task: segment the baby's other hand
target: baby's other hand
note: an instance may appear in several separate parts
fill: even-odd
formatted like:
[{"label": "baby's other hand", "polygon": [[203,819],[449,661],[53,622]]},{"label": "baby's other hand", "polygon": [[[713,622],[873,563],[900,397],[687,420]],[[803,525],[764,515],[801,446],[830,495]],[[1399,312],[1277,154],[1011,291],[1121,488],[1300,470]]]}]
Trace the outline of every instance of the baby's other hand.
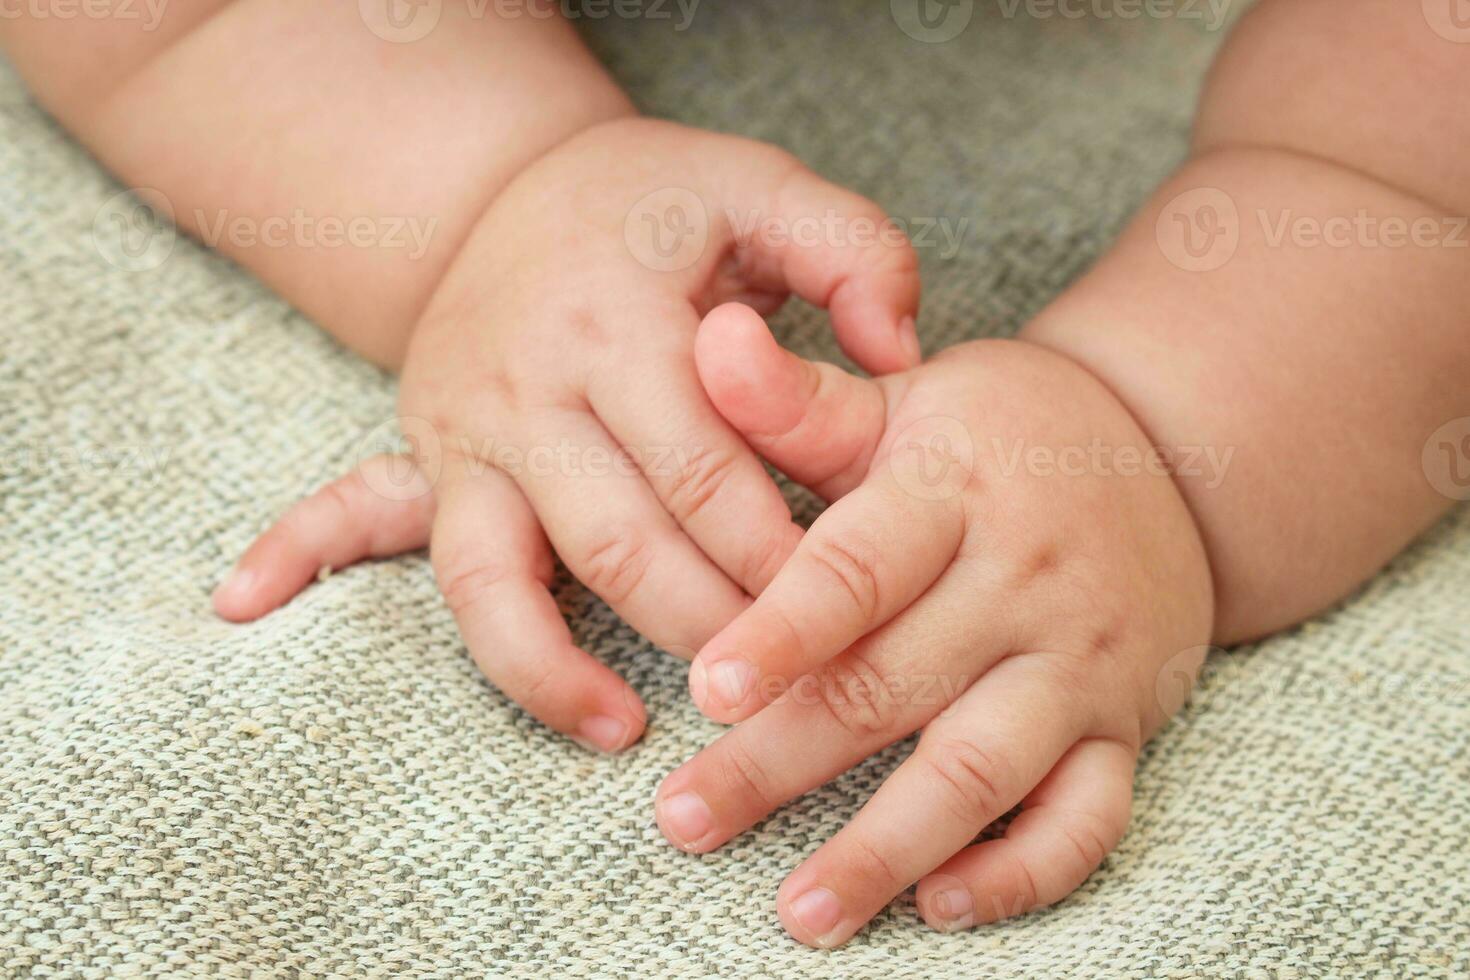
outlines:
[{"label": "baby's other hand", "polygon": [[829,310],[840,344],[856,361],[875,373],[909,367],[920,359],[913,323],[919,290],[915,254],[875,205],[816,177],[790,155],[768,145],[649,120],[626,120],[589,129],[522,173],[490,206],[418,323],[404,368],[399,401],[405,435],[417,438],[418,458],[406,462],[412,476],[389,476],[404,460],[378,458],[296,506],[251,547],[214,597],[219,614],[238,622],[262,616],[303,588],[321,569],[431,545],[432,563],[470,653],[492,681],[544,723],[605,752],[621,750],[640,738],[646,719],[637,695],[607,666],[576,647],[550,593],[554,549],[571,572],[652,642],[689,657],[763,589],[801,538],[782,496],[759,461],[706,397],[694,368],[693,345],[701,316],[719,303],[739,298],[770,313],[792,292]]},{"label": "baby's other hand", "polygon": [[[917,747],[848,825],[786,878],[776,901],[784,925],[800,941],[824,947],[844,942],[897,894],[917,881],[918,909],[935,928],[962,928],[1055,902],[1077,888],[1121,838],[1128,821],[1134,766],[1140,747],[1185,694],[1157,681],[1164,666],[1196,668],[1211,629],[1212,587],[1203,544],[1170,475],[1146,461],[1148,437],[1106,387],[1072,361],[1029,342],[990,340],[950,349],[917,369],[869,382],[779,349],[755,311],[732,304],[709,314],[696,345],[699,372],[716,407],[770,461],[835,502],[814,524],[785,566],[749,608],[704,646],[690,668],[690,688],[701,709],[715,720],[742,723],[668,776],[657,793],[656,814],[668,839],[691,852],[711,851],[789,801],[923,727]],[[1003,838],[972,844],[983,828],[1020,805]]]}]

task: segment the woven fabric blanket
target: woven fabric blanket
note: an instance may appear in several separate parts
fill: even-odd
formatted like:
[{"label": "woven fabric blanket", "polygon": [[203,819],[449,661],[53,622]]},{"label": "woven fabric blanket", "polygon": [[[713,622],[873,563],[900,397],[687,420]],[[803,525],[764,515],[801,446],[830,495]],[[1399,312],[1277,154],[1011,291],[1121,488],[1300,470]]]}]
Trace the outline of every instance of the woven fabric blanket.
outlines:
[{"label": "woven fabric blanket", "polygon": [[[773,899],[782,877],[853,814],[913,745],[900,743],[706,857],[668,847],[653,824],[651,802],[660,777],[720,733],[688,702],[684,664],[652,649],[571,581],[558,592],[578,640],[627,675],[651,708],[648,736],[624,757],[598,758],[545,731],[488,685],[468,660],[423,555],[355,567],[324,580],[263,622],[233,627],[212,616],[207,595],[246,544],[294,498],[340,472],[394,414],[394,381],[354,357],[231,263],[182,238],[159,265],[140,269],[98,246],[99,213],[122,189],[33,103],[11,71],[0,65],[0,976],[220,975],[610,977],[1209,977],[1470,976],[1470,512],[1461,507],[1340,608],[1266,643],[1213,656],[1192,704],[1144,753],[1129,835],[1081,890],[1055,908],[963,934],[937,935],[902,897],[849,945],[827,953],[799,946],[779,929]],[[1127,6],[967,0],[951,8],[964,25],[914,21],[904,2],[692,4],[647,2],[640,17],[583,18],[587,39],[648,112],[778,142],[905,219],[920,248],[927,291],[921,332],[930,351],[968,337],[1009,334],[1082,270],[1184,152],[1195,94],[1224,29],[1205,0],[1152,4],[1153,16],[1117,17]],[[777,321],[784,339],[806,355],[840,359],[820,315],[792,306]],[[812,517],[813,499],[792,489],[796,510]]]}]

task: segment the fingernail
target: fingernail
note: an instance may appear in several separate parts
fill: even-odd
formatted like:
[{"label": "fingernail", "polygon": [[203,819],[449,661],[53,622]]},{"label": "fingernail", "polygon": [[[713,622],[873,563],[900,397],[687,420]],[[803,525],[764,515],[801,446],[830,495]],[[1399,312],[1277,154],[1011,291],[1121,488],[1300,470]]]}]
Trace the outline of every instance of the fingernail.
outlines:
[{"label": "fingernail", "polygon": [[830,945],[834,933],[842,917],[842,907],[835,893],[825,887],[816,887],[805,892],[792,901],[789,907],[793,916],[818,946]]},{"label": "fingernail", "polygon": [[903,350],[911,365],[918,365],[922,360],[922,349],[917,335],[915,319],[911,316],[906,316],[899,322],[899,339]]},{"label": "fingernail", "polygon": [[221,601],[240,601],[246,597],[253,586],[256,576],[255,572],[248,569],[236,568],[230,572],[213,593],[212,599],[217,603]]},{"label": "fingernail", "polygon": [[657,806],[657,815],[664,830],[679,847],[691,851],[712,830],[713,816],[708,804],[695,792],[683,792],[665,799]]},{"label": "fingernail", "polygon": [[743,703],[754,678],[754,669],[747,663],[740,660],[728,660],[719,662],[708,669],[713,694],[728,707],[737,707]]},{"label": "fingernail", "polygon": [[580,739],[605,752],[612,753],[619,751],[624,747],[631,727],[628,723],[608,716],[592,716],[585,719],[579,724],[577,732]]},{"label": "fingernail", "polygon": [[934,893],[930,900],[930,912],[938,927],[945,932],[970,928],[974,923],[974,912],[973,899],[968,889],[962,888],[949,888]]},{"label": "fingernail", "polygon": [[689,676],[690,693],[695,703],[708,713],[711,707],[735,708],[743,704],[754,681],[755,675],[754,669],[746,662],[736,659],[721,661],[709,666],[701,659],[696,659],[691,666]]},{"label": "fingernail", "polygon": [[703,709],[709,696],[709,688],[707,668],[703,662],[696,657],[691,663],[689,670],[688,681],[691,697],[696,705]]}]

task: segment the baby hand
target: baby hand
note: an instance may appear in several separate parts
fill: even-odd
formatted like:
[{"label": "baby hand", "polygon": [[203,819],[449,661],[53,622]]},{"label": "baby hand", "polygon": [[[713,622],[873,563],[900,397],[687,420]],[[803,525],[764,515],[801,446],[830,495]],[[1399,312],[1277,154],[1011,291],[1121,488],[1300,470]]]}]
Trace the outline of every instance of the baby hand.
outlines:
[{"label": "baby hand", "polygon": [[[412,338],[399,392],[404,435],[417,440],[416,474],[389,477],[402,460],[378,458],[296,506],[251,547],[214,597],[219,614],[236,621],[260,617],[303,588],[319,571],[431,544],[432,565],[471,654],[494,683],[544,723],[604,751],[618,751],[640,738],[646,718],[636,694],[606,666],[576,647],[551,595],[552,547],[571,571],[650,641],[691,655],[762,590],[801,538],[779,491],[751,451],[708,402],[694,369],[693,346],[700,317],[719,302],[739,298],[773,312],[791,291],[830,310],[838,340],[854,359],[874,372],[897,370],[919,361],[913,323],[919,289],[914,254],[874,205],[819,179],[788,154],[766,145],[655,121],[631,120],[596,126],[524,171],[492,204],[436,293]],[[845,222],[835,234],[802,237],[793,231],[832,228],[831,216]]]},{"label": "baby hand", "polygon": [[[1055,902],[1077,888],[1119,840],[1128,821],[1135,761],[1141,745],[1176,706],[1160,703],[1158,675],[1165,664],[1211,637],[1212,587],[1203,544],[1170,475],[1122,460],[1144,460],[1149,440],[1111,392],[1075,363],[1031,343],[994,340],[963,344],[910,371],[870,382],[783,352],[752,310],[732,304],[710,313],[697,338],[698,371],[716,407],[768,460],[836,502],[818,519],[766,590],[701,650],[690,669],[690,690],[704,712],[720,722],[743,722],[668,776],[657,793],[657,818],[667,838],[689,851],[709,852],[779,807],[922,727],[917,747],[850,823],[786,879],[777,896],[779,916],[792,936],[817,947],[840,944],[916,880],[918,909],[937,929],[963,928]],[[1019,805],[1021,810],[1001,839],[972,844],[980,830]]]}]

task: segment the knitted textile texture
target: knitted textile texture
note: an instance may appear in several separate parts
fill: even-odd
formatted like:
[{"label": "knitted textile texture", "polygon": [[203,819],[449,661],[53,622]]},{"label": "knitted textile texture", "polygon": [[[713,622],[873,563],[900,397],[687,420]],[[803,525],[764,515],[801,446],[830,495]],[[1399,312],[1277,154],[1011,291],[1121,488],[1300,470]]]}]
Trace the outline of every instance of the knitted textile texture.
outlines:
[{"label": "knitted textile texture", "polygon": [[[356,566],[312,586],[285,608],[252,625],[229,625],[212,616],[208,594],[251,539],[297,497],[350,468],[368,437],[393,425],[394,381],[349,353],[233,264],[180,237],[156,267],[137,270],[99,244],[100,210],[123,189],[36,106],[7,65],[0,68],[0,976],[124,975],[894,978],[1470,976],[1470,510],[1458,508],[1359,593],[1321,618],[1255,646],[1213,655],[1192,704],[1144,752],[1130,832],[1101,869],[1061,905],[994,926],[944,936],[924,926],[907,894],[840,950],[812,951],[783,934],[773,904],[782,877],[849,819],[914,744],[898,744],[705,857],[669,847],[651,819],[659,779],[721,732],[689,703],[685,665],[648,645],[574,582],[558,588],[577,640],[626,675],[650,706],[648,736],[623,757],[598,757],[541,728],[484,681],[468,659],[423,554]],[[1013,332],[1092,261],[1183,154],[1202,75],[1225,32],[1202,1],[1158,5],[1156,16],[1047,16],[1050,5],[964,0],[971,20],[944,44],[894,2],[697,4],[687,27],[679,5],[648,2],[642,16],[580,20],[585,37],[648,113],[774,141],[907,221],[923,259],[925,348]],[[841,361],[822,316],[793,303],[776,321],[784,340],[806,355]],[[811,496],[789,491],[801,517],[817,513]]]}]

